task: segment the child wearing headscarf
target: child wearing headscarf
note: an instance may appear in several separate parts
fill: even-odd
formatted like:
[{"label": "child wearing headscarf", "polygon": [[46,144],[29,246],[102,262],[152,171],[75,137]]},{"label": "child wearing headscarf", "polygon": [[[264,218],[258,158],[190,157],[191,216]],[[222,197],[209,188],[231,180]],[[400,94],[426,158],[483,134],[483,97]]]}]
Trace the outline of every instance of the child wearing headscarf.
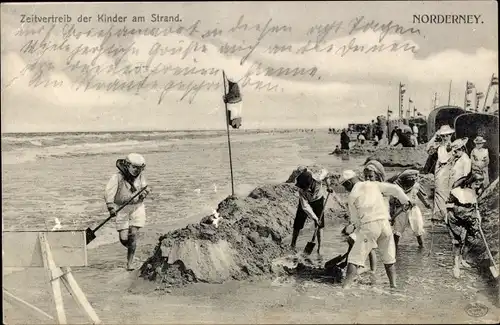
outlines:
[{"label": "child wearing headscarf", "polygon": [[[390,202],[391,220],[393,224],[394,237],[396,249],[400,238],[408,226],[412,229],[415,236],[416,236],[419,247],[423,249],[423,244],[422,235],[424,234],[424,230],[423,226],[424,222],[420,210],[417,206],[412,207],[409,211],[404,211],[400,213],[402,207],[398,200],[391,198]],[[419,174],[419,170],[408,169],[388,180],[388,182],[393,183],[401,187],[412,202],[416,202],[418,198],[430,210],[431,206],[426,200],[426,195],[418,181]]]},{"label": "child wearing headscarf", "polygon": [[[364,169],[364,176],[365,180],[370,181],[383,182],[385,179],[385,170],[383,166],[379,161],[375,160],[370,160],[365,164]],[[370,268],[372,273],[372,282],[376,282],[375,275],[376,269],[377,259],[375,251],[371,251],[369,255]],[[348,237],[348,242],[351,248],[354,243],[354,239],[352,237]],[[384,198],[385,202],[388,207],[388,198]]]}]

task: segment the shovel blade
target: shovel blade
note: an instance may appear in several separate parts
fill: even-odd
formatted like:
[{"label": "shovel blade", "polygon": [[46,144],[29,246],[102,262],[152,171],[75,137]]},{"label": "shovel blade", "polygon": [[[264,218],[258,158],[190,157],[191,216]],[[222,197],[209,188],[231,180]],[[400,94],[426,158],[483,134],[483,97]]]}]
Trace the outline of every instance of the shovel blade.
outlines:
[{"label": "shovel blade", "polygon": [[338,266],[345,258],[346,260],[347,255],[339,255],[326,262],[324,267],[325,269],[332,268],[335,266]]},{"label": "shovel blade", "polygon": [[304,250],[304,254],[309,255],[312,253],[314,248],[316,244],[315,242],[308,242],[305,247]]},{"label": "shovel blade", "polygon": [[497,279],[499,275],[499,273],[498,269],[494,266],[490,266],[490,268],[489,268],[492,275],[495,279]]},{"label": "shovel blade", "polygon": [[96,238],[95,232],[90,228],[87,228],[86,231],[86,243],[87,245],[91,242]]}]

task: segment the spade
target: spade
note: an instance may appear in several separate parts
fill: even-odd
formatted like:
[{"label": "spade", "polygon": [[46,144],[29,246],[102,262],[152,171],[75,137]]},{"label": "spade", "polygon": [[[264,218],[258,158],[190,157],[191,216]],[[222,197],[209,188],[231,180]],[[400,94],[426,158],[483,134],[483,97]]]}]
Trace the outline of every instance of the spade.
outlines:
[{"label": "spade", "polygon": [[[479,227],[480,234],[482,238],[487,252],[490,260],[490,266],[489,268],[492,275],[495,279],[498,278],[499,274],[498,268],[495,263],[494,259],[490,250],[481,226],[480,224]],[[480,218],[479,210],[477,204],[476,204],[475,208],[478,220],[482,220]]]},{"label": "spade", "polygon": [[[304,249],[304,254],[306,255],[310,255],[312,252],[316,244],[315,242],[317,233],[319,229],[319,226],[316,226],[315,229],[313,236],[310,242],[307,243]],[[330,194],[329,192],[325,200],[324,207],[322,212],[319,222],[320,224],[324,216],[324,212],[326,209],[326,204],[327,204]]]},{"label": "spade", "polygon": [[[87,245],[91,242],[96,238],[96,236],[95,232],[99,229],[105,224],[112,218],[115,216],[110,216],[106,219],[94,229],[92,230],[90,227],[86,229],[86,243]],[[123,209],[123,208],[129,204],[147,188],[149,186],[146,186],[143,188],[124,204],[117,209],[116,213],[117,213]]]}]

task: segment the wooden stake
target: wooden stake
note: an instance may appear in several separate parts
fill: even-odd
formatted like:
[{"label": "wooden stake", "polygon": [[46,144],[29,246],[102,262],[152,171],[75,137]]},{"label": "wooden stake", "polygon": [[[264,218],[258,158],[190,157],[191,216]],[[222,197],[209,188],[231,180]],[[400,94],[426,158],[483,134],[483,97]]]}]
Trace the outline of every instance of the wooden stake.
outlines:
[{"label": "wooden stake", "polygon": [[99,318],[95,312],[93,308],[88,301],[85,295],[74,278],[69,267],[63,267],[62,269],[64,273],[62,280],[68,290],[80,308],[88,317],[94,324],[100,324],[101,322]]},{"label": "wooden stake", "polygon": [[64,303],[62,295],[61,288],[60,276],[62,275],[62,271],[57,272],[57,269],[55,265],[45,233],[39,233],[39,238],[43,260],[45,269],[49,275],[54,300],[58,323],[61,324],[67,324],[67,321],[64,309]]},{"label": "wooden stake", "polygon": [[64,267],[60,268],[56,266],[45,233],[39,233],[39,238],[44,265],[49,277],[51,284],[56,309],[58,324],[66,324],[67,321],[64,309],[64,304],[61,289],[61,282],[62,282],[80,308],[94,324],[98,324],[102,323],[74,278],[69,267]]}]

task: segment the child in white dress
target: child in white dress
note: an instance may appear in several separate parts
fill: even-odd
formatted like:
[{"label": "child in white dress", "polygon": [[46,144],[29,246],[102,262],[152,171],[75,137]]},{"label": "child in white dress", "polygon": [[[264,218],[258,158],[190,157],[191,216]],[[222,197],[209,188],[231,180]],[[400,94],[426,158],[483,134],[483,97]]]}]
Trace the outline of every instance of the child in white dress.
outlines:
[{"label": "child in white dress", "polygon": [[471,152],[472,168],[472,172],[478,173],[482,175],[484,179],[484,188],[488,187],[489,181],[488,167],[490,162],[489,158],[489,154],[488,149],[483,147],[486,141],[483,137],[479,136],[474,139],[475,147]]}]

